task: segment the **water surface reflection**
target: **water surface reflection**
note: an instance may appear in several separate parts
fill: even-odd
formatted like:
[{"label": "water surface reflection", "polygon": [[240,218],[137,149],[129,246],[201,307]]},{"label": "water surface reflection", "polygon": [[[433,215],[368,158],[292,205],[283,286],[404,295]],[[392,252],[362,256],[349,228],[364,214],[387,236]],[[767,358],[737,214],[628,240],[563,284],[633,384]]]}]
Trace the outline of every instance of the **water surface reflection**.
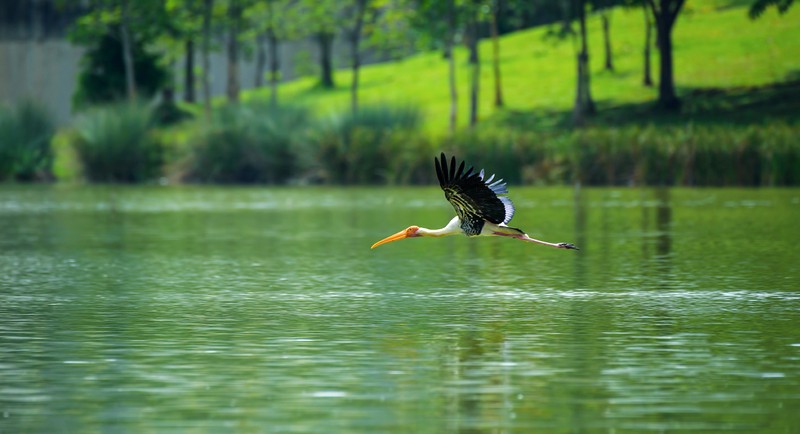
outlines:
[{"label": "water surface reflection", "polygon": [[800,430],[800,351],[798,275],[794,265],[800,233],[795,229],[800,193],[791,190],[621,190],[515,189],[519,224],[534,236],[573,241],[584,249],[571,253],[502,239],[409,240],[371,251],[369,245],[388,231],[414,223],[429,226],[446,223],[452,211],[435,189],[330,189],[100,188],[76,189],[12,187],[0,193],[0,432],[166,431],[341,432],[607,432],[611,431],[788,432]]}]

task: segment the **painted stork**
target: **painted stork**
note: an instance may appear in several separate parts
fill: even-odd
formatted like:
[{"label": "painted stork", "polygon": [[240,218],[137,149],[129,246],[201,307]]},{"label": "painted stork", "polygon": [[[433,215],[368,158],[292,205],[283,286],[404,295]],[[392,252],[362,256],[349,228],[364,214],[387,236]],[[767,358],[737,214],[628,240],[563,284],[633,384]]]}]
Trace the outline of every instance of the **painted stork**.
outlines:
[{"label": "painted stork", "polygon": [[476,174],[472,166],[465,172],[465,162],[457,163],[454,156],[448,165],[444,152],[440,157],[434,159],[437,176],[445,197],[453,206],[457,215],[442,229],[429,229],[416,226],[411,226],[404,230],[376,242],[371,248],[377,247],[383,244],[408,238],[423,237],[439,237],[462,234],[468,236],[503,236],[563,249],[579,249],[571,243],[552,243],[531,238],[521,230],[507,225],[514,215],[515,209],[507,194],[506,184],[502,179],[494,181],[494,174],[486,180],[483,170]]}]

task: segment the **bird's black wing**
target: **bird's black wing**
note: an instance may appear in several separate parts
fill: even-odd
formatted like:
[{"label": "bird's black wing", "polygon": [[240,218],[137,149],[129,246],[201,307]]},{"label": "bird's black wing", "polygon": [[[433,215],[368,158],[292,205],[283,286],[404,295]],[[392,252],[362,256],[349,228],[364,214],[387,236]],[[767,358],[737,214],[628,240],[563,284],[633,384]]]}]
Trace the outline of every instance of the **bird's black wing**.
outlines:
[{"label": "bird's black wing", "polygon": [[474,173],[472,166],[465,172],[465,164],[463,160],[458,167],[453,156],[449,165],[443,152],[439,159],[435,159],[435,164],[438,180],[446,198],[453,206],[462,223],[462,227],[467,235],[475,235],[479,234],[485,220],[495,224],[508,223],[513,216],[515,210],[513,204],[507,196],[508,192],[505,183],[501,180],[493,181],[494,175],[485,180],[483,169],[478,173]]}]

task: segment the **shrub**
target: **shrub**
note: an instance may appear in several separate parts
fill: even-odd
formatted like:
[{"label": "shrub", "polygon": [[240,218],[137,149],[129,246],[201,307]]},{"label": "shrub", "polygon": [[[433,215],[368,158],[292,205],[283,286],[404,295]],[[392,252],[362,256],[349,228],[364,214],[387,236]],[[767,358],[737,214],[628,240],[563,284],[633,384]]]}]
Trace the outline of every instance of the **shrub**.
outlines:
[{"label": "shrub", "polygon": [[357,113],[349,111],[334,115],[320,122],[317,128],[315,142],[318,148],[318,159],[324,171],[323,178],[331,182],[346,184],[367,184],[393,182],[415,182],[421,179],[418,168],[424,163],[432,161],[432,153],[428,152],[429,143],[418,133],[422,118],[418,108],[410,106],[395,106],[374,105],[361,107]]},{"label": "shrub", "polygon": [[55,130],[54,124],[48,112],[42,107],[32,102],[24,102],[13,109],[0,107],[0,180],[13,179],[21,181],[43,180],[52,178],[52,167],[53,155],[51,143]]},{"label": "shrub", "polygon": [[144,105],[128,103],[121,103],[116,105],[97,107],[84,113],[76,120],[73,146],[83,167],[84,176],[91,182],[121,182],[130,183],[141,182],[153,179],[160,175],[163,161],[163,150],[152,130],[152,110]]},{"label": "shrub", "polygon": [[191,154],[186,177],[191,181],[231,183],[269,183],[282,184],[299,175],[302,169],[311,164],[303,139],[310,121],[306,108],[291,106],[272,107],[267,104],[251,104],[226,105],[214,111],[211,122],[197,126],[198,133],[190,139]]}]

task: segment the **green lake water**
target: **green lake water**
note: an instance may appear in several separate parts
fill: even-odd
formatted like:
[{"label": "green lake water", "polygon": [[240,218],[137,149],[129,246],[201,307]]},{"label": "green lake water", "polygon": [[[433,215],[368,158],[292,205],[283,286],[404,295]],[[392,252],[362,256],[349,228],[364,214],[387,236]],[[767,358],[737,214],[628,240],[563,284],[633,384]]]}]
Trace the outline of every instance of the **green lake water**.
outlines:
[{"label": "green lake water", "polygon": [[518,211],[512,223],[539,239],[577,244],[581,251],[560,250],[504,238],[410,239],[370,249],[371,243],[413,224],[433,228],[444,226],[454,213],[437,188],[282,188],[0,186],[0,433],[188,432],[343,433],[581,433],[677,432],[800,433],[800,189],[628,189],[510,188]]}]

